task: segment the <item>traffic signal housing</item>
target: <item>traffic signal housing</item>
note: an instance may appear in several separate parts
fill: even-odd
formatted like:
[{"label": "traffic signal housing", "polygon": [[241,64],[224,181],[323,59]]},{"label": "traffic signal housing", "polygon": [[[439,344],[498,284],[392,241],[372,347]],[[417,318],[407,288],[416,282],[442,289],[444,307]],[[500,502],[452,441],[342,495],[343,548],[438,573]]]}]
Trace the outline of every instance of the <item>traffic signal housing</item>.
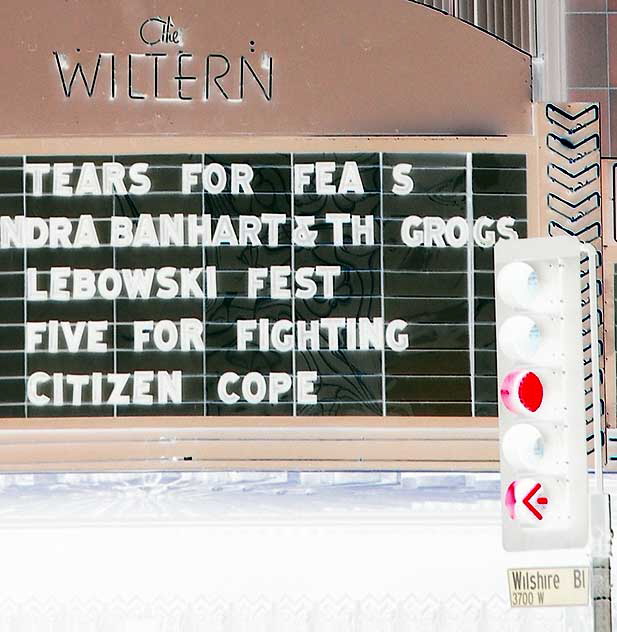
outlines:
[{"label": "traffic signal housing", "polygon": [[506,550],[515,551],[583,547],[588,540],[588,493],[580,263],[582,247],[574,237],[551,238],[500,240],[495,247],[495,284],[498,388],[503,543]]}]

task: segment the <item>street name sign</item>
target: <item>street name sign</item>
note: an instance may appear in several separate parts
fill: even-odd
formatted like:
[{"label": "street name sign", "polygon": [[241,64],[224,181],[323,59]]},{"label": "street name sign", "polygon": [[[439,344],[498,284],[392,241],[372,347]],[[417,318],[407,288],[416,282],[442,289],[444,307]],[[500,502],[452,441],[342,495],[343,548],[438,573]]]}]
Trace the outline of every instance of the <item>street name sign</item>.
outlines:
[{"label": "street name sign", "polygon": [[589,569],[585,567],[570,567],[566,568],[558,568],[508,569],[508,581],[511,606],[520,608],[533,607],[566,606],[584,606],[589,604]]}]

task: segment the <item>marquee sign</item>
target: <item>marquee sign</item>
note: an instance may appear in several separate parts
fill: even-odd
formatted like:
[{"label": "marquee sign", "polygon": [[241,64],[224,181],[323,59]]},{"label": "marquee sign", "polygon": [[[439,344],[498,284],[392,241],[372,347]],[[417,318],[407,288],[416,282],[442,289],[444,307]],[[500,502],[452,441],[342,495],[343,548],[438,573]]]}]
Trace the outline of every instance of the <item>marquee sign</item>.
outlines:
[{"label": "marquee sign", "polygon": [[335,12],[328,2],[224,2],[142,3],[120,7],[106,0],[90,8],[72,2],[36,10],[10,0],[9,30],[0,47],[7,59],[0,91],[9,107],[0,128],[0,470],[217,468],[388,469],[497,469],[493,247],[498,241],[566,232],[601,241],[598,166],[581,172],[583,162],[597,160],[597,109],[532,105],[530,56],[465,23],[407,0],[389,0],[387,8],[367,0],[344,0]]},{"label": "marquee sign", "polygon": [[0,173],[0,252],[3,308],[0,318],[2,352],[0,412],[4,418],[167,416],[415,416],[476,417],[496,415],[492,248],[498,239],[516,239],[527,235],[527,159],[525,153],[433,152],[374,152],[354,153],[236,153],[18,156],[2,158]]}]

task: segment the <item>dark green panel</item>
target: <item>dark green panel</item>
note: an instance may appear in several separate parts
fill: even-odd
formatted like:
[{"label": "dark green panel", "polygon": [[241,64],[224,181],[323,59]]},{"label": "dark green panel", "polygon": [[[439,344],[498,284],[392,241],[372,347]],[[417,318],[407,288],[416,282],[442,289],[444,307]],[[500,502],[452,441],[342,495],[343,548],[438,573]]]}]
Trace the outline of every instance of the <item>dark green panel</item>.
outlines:
[{"label": "dark green panel", "polygon": [[[73,162],[76,167],[68,180],[75,187],[84,161],[94,161],[101,175],[103,162],[148,162],[152,190],[144,195],[52,197],[50,176],[44,177],[44,196],[23,195],[23,157],[0,158],[0,215],[40,217],[94,215],[101,249],[0,249],[0,351],[5,351],[0,372],[0,416],[24,416],[25,375],[35,371],[75,373],[152,370],[182,370],[184,401],[180,405],[124,406],[28,406],[28,416],[167,415],[382,415],[385,386],[387,414],[434,416],[494,415],[496,398],[493,263],[493,244],[505,230],[499,218],[512,217],[519,238],[527,232],[527,176],[525,155],[506,154],[462,153],[368,153],[177,154],[114,156],[44,156],[28,158],[28,162]],[[125,295],[114,301],[98,299],[80,302],[24,301],[24,267],[39,268],[39,287],[47,288],[50,267],[92,268],[199,268],[204,265],[217,266],[218,298],[129,300]],[[211,214],[214,228],[221,215],[228,215],[237,231],[240,215],[285,214],[277,247],[267,246],[267,227],[259,232],[263,246],[110,248],[110,217],[131,217],[134,229],[141,214],[151,213],[158,227],[158,214]],[[320,350],[284,352],[257,349],[257,332],[247,351],[238,351],[237,320],[308,320],[382,318],[408,321],[406,351],[345,349],[347,334],[339,332],[339,350],[328,350],[326,329],[319,331]],[[216,385],[222,373],[289,372],[316,371],[318,405],[292,404],[292,392],[285,393],[280,404],[221,404]],[[24,356],[24,320],[108,320],[107,353],[50,354],[42,351]],[[267,296],[269,280],[256,299],[248,299],[248,268],[341,266],[332,298],[324,298],[321,287],[312,299],[273,299]],[[183,317],[204,321],[206,350],[161,352],[148,342],[144,352],[133,352],[133,320],[170,320],[178,324]],[[334,162],[333,186],[340,186],[345,162],[357,161],[364,193],[317,194],[315,174],[310,174],[304,193],[294,192],[293,166],[318,162]],[[400,238],[404,218],[413,215],[423,221],[468,222],[470,244],[444,245],[441,237],[425,234],[421,246],[406,246]],[[344,226],[344,246],[333,246],[333,228],[325,219],[327,212],[374,216],[374,245],[351,245],[351,226]],[[200,179],[189,194],[182,193],[182,164],[223,165],[227,186],[219,195],[204,191]],[[292,245],[292,216],[315,216],[316,246]],[[246,163],[253,168],[252,195],[232,193],[229,182],[233,164]],[[395,165],[410,164],[413,190],[404,195],[395,194]],[[473,244],[473,225],[481,218],[490,218],[482,233],[483,244]]]}]

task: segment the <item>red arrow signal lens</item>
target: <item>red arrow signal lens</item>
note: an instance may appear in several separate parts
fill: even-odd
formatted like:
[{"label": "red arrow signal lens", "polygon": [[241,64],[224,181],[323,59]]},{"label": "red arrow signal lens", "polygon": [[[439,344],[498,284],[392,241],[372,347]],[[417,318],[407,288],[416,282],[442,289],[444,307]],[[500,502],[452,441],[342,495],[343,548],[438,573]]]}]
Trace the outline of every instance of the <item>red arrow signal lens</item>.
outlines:
[{"label": "red arrow signal lens", "polygon": [[534,372],[525,370],[517,370],[508,374],[504,380],[500,390],[500,395],[505,406],[511,411],[518,414],[527,412],[534,413],[540,408],[543,400],[544,391],[542,383],[540,379]]},{"label": "red arrow signal lens", "polygon": [[512,520],[517,520],[524,524],[536,524],[544,519],[543,513],[547,508],[549,504],[549,498],[543,494],[543,485],[536,480],[529,478],[514,481],[507,487],[504,499],[504,505],[507,513]]}]

